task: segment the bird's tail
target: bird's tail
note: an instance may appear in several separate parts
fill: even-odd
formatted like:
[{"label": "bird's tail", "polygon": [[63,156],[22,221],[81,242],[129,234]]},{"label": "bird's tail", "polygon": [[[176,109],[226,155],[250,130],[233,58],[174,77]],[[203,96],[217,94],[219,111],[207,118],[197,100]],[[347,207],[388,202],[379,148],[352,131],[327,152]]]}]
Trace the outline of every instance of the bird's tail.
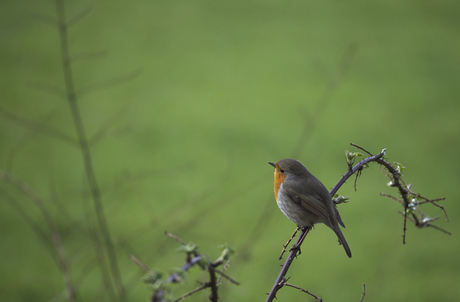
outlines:
[{"label": "bird's tail", "polygon": [[345,251],[348,257],[351,258],[352,256],[351,251],[345,238],[341,231],[340,227],[337,224],[330,228],[336,233],[336,234],[339,240],[339,241],[344,248]]}]

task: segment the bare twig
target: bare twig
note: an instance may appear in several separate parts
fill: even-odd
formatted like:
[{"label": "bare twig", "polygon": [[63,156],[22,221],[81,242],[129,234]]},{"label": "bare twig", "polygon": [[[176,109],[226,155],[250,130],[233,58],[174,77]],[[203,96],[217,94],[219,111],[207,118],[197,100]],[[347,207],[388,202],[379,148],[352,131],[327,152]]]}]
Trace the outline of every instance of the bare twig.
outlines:
[{"label": "bare twig", "polygon": [[333,196],[338,190],[348,179],[350,177],[355,173],[361,169],[364,165],[373,161],[376,161],[381,158],[385,155],[385,150],[381,150],[383,151],[376,155],[373,155],[361,161],[350,170],[347,171],[338,182],[332,189],[330,192],[330,195]]},{"label": "bare twig", "polygon": [[[202,256],[200,255],[190,259],[179,269],[184,272],[188,270],[193,266],[200,262],[202,258]],[[160,288],[154,292],[150,300],[151,301],[163,301],[163,297],[165,293],[165,289],[164,288]],[[166,284],[171,283],[178,282],[178,280],[180,280],[179,276],[177,272],[175,272],[169,276],[166,281]]]},{"label": "bare twig", "polygon": [[445,208],[436,203],[436,202],[445,200],[445,198],[443,198],[429,199],[417,193],[412,193],[413,196],[418,197],[422,199],[424,199],[424,201],[419,201],[418,204],[420,205],[426,203],[430,203],[439,208],[443,211],[447,221],[448,223],[449,219],[446,211]]},{"label": "bare twig", "polygon": [[[452,235],[452,233],[439,227],[432,224],[430,223],[438,219],[440,218],[438,217],[432,219],[427,217],[422,217],[422,221],[419,221],[415,215],[412,215],[412,217],[407,217],[408,220],[414,223],[414,224],[417,228],[421,228],[430,227],[434,228],[446,234],[451,235]],[[404,217],[404,213],[403,213],[400,211],[397,212]]]},{"label": "bare twig", "polygon": [[209,287],[210,287],[210,284],[207,282],[202,285],[203,286],[198,287],[191,291],[183,295],[177,299],[172,302],[176,302],[184,299],[189,296],[193,295],[193,294]]},{"label": "bare twig", "polygon": [[10,173],[12,173],[12,170],[14,159],[16,155],[22,147],[26,145],[31,139],[40,129],[44,127],[47,122],[51,119],[51,115],[48,115],[40,125],[36,128],[32,128],[22,137],[19,140],[16,144],[11,150],[8,154],[7,159],[6,166],[6,170]]},{"label": "bare twig", "polygon": [[[179,270],[179,272],[184,272],[188,270],[193,266],[197,264],[204,270],[206,270],[209,274],[209,282],[204,283],[203,285],[180,297],[177,301],[181,300],[197,292],[206,288],[211,288],[211,294],[209,298],[211,301],[218,302],[218,289],[220,282],[222,276],[234,284],[239,285],[239,283],[228,276],[224,273],[231,261],[227,260],[221,272],[216,268],[224,263],[223,256],[220,257],[212,263],[211,263],[205,255],[201,255],[197,250],[195,245],[191,243],[187,245],[184,241],[177,236],[169,232],[165,232],[165,235],[177,241],[183,246],[187,247],[185,250],[187,255],[186,258],[186,262]],[[153,292],[150,302],[164,301],[165,287],[162,286]],[[180,280],[178,272],[174,272],[164,281],[164,285],[171,283],[177,282]],[[218,278],[216,274],[220,274]]]},{"label": "bare twig", "polygon": [[145,271],[147,272],[151,272],[151,271],[147,266],[147,265],[143,263],[143,262],[138,259],[133,255],[130,254],[129,257],[131,261],[132,261]]},{"label": "bare twig", "polygon": [[38,208],[42,214],[51,232],[54,244],[55,249],[59,260],[59,265],[64,277],[68,299],[71,301],[75,301],[75,289],[72,280],[65,250],[57,227],[54,220],[45,203],[33,189],[25,182],[15,177],[8,172],[0,171],[0,179],[4,180],[14,186],[20,190],[30,198]]},{"label": "bare twig", "polygon": [[50,254],[52,258],[56,263],[59,268],[60,264],[57,255],[56,249],[54,248],[52,240],[49,237],[47,233],[43,230],[41,225],[35,221],[33,217],[30,216],[26,210],[28,207],[24,208],[18,200],[12,196],[5,190],[0,186],[0,192],[2,195],[2,200],[6,201],[10,206],[14,208],[29,226],[30,228],[43,243],[46,248]]},{"label": "bare twig", "polygon": [[446,234],[451,235],[452,235],[452,233],[437,226],[431,224],[427,224],[426,227],[431,227],[436,229]]},{"label": "bare twig", "polygon": [[91,5],[87,5],[82,11],[67,21],[67,27],[69,28],[77,23],[88,15],[92,11],[92,7]]},{"label": "bare twig", "polygon": [[403,205],[404,205],[404,204],[403,200],[400,199],[388,194],[384,193],[380,193],[380,196],[382,196],[390,198],[397,201]]},{"label": "bare twig", "polygon": [[[103,241],[105,250],[103,250],[96,233],[94,244],[98,257],[101,257],[100,266],[106,266],[103,258],[106,253],[108,259],[109,265],[114,282],[117,289],[117,294],[112,294],[111,301],[116,297],[121,301],[126,301],[126,295],[117,260],[116,254],[104,210],[99,187],[92,162],[92,158],[82,117],[79,108],[73,79],[73,75],[71,67],[68,37],[68,25],[66,22],[66,18],[63,0],[56,0],[56,9],[59,32],[60,49],[62,62],[63,73],[66,91],[66,96],[76,131],[84,165],[87,181],[90,188],[92,198],[98,226],[98,230]],[[105,269],[101,267],[101,273],[106,286],[110,283],[105,273]],[[77,15],[73,22],[75,23],[86,14],[84,9],[83,14]]]},{"label": "bare twig", "polygon": [[360,302],[363,302],[364,300],[364,298],[366,294],[366,285],[367,284],[363,283],[363,292],[361,297]]},{"label": "bare twig", "polygon": [[291,265],[291,264],[300,248],[300,243],[302,242],[302,238],[311,230],[311,227],[306,227],[308,228],[302,229],[300,234],[295,244],[295,248],[291,249],[289,255],[286,260],[282,267],[282,268],[277,278],[274,283],[274,284],[267,297],[266,302],[272,301],[276,296],[276,292],[283,287],[283,280],[285,280],[285,276]]},{"label": "bare twig", "polygon": [[279,257],[279,260],[281,260],[283,256],[286,251],[286,249],[289,244],[295,236],[300,228],[298,226],[296,229],[289,239],[283,247],[282,251]]},{"label": "bare twig", "polygon": [[111,79],[88,85],[88,86],[82,88],[75,92],[76,97],[79,98],[87,94],[104,89],[105,89],[124,83],[133,79],[139,76],[141,72],[141,69],[138,69],[124,75],[118,76]]},{"label": "bare twig", "polygon": [[[426,221],[422,224],[420,220],[410,208],[415,209],[419,212],[421,216],[424,216],[419,209],[418,205],[430,203],[439,208],[443,211],[447,221],[449,221],[446,210],[435,202],[443,200],[446,198],[439,198],[431,200],[417,193],[413,193],[409,187],[405,183],[402,179],[400,174],[391,164],[387,162],[383,159],[380,159],[376,162],[382,165],[386,168],[388,172],[384,171],[384,172],[390,179],[390,185],[397,188],[399,192],[402,199],[393,196],[388,194],[382,193],[379,195],[383,196],[388,197],[397,201],[403,205],[404,209],[402,214],[404,218],[403,231],[403,244],[405,244],[406,233],[407,229],[407,221],[408,219],[414,222],[415,225],[420,228],[427,226],[433,227],[445,233],[449,234],[451,233],[438,227],[431,225],[431,221],[424,220]],[[420,202],[415,197],[425,200]],[[412,220],[408,215],[410,212]],[[413,199],[416,202],[412,202]]]},{"label": "bare twig", "polygon": [[55,96],[59,98],[60,99],[64,99],[66,95],[64,91],[59,87],[55,86],[52,84],[42,82],[32,81],[34,82],[29,82],[29,87]]},{"label": "bare twig", "polygon": [[[229,260],[228,260],[222,269],[222,271],[220,273],[219,277],[217,281],[218,284],[220,284],[221,277],[222,277],[225,271],[228,267],[231,261]],[[233,281],[235,280],[230,280]],[[238,284],[239,286],[239,283]]]},{"label": "bare twig", "polygon": [[[234,284],[239,285],[239,282],[236,281],[224,273],[225,270],[228,266],[230,262],[228,260],[222,271],[218,271],[216,268],[224,262],[218,261],[216,261],[209,266],[209,270],[210,269],[214,271],[220,275],[219,280],[220,282],[220,277],[223,277],[230,281],[230,282]],[[169,232],[165,231],[165,235],[175,240],[181,244],[181,245],[185,246],[187,244],[182,239],[175,235]],[[201,256],[198,252],[194,251],[192,252],[194,256],[198,257],[202,257]]]},{"label": "bare twig", "polygon": [[33,130],[55,138],[69,144],[73,146],[78,146],[77,141],[73,138],[62,132],[52,127],[39,122],[31,121],[25,118],[20,117],[13,114],[0,107],[0,113],[5,117],[16,124]]},{"label": "bare twig", "polygon": [[372,156],[374,155],[372,154],[368,151],[362,147],[356,144],[352,143],[349,144],[363,151],[369,155]]},{"label": "bare twig", "polygon": [[171,238],[175,240],[180,243],[180,244],[185,246],[187,244],[184,241],[177,236],[169,232],[165,231],[165,235],[166,235]]},{"label": "bare twig", "polygon": [[312,293],[307,290],[301,288],[297,286],[285,282],[284,285],[287,286],[298,289],[299,290],[302,292],[306,293],[313,297],[317,300],[319,301],[323,301],[322,298],[319,297]]},{"label": "bare twig", "polygon": [[240,283],[236,281],[227,275],[222,271],[220,271],[216,270],[216,268],[212,266],[210,266],[212,270],[213,270],[222,277],[223,277],[232,283],[236,285],[240,285]]}]

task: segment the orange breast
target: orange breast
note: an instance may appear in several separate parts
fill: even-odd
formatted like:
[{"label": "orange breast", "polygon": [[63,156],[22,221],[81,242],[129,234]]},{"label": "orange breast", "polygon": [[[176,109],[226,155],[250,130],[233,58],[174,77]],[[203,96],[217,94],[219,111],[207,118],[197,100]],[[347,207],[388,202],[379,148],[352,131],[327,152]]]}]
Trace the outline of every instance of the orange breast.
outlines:
[{"label": "orange breast", "polygon": [[278,202],[278,194],[280,189],[280,185],[284,182],[285,178],[285,173],[282,173],[280,172],[278,166],[275,170],[274,175],[274,192],[276,201]]}]

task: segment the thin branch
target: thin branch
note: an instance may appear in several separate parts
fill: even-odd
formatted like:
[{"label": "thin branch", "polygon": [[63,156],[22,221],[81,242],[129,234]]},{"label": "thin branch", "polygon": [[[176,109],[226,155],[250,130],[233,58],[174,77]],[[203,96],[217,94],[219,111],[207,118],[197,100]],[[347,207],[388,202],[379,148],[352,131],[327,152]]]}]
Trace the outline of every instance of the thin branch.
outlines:
[{"label": "thin branch", "polygon": [[412,195],[421,198],[425,200],[417,203],[420,205],[426,203],[430,203],[439,208],[443,211],[447,221],[448,223],[449,219],[446,211],[445,208],[436,203],[436,202],[445,200],[444,196],[443,198],[429,199],[417,193],[412,193]]},{"label": "thin branch", "polygon": [[379,154],[371,156],[361,161],[350,170],[347,171],[342,177],[336,185],[334,186],[330,192],[330,195],[333,196],[336,194],[338,190],[348,179],[350,177],[360,169],[366,164],[370,162],[379,160],[381,158],[385,155],[385,151],[383,149]]},{"label": "thin branch", "polygon": [[[416,193],[413,193],[410,188],[406,185],[401,176],[401,175],[392,165],[381,158],[382,159],[377,160],[376,162],[384,166],[388,170],[389,174],[385,172],[386,176],[390,178],[392,187],[396,187],[399,191],[402,200],[387,194],[381,193],[382,197],[383,196],[389,197],[396,200],[402,204],[404,208],[404,212],[402,214],[404,218],[403,231],[403,244],[405,244],[406,233],[407,229],[407,218],[414,222],[417,227],[421,225],[417,216],[413,213],[411,213],[413,219],[411,219],[406,215],[410,212],[409,206],[417,209],[421,213],[417,206],[418,205],[426,203],[430,203],[443,210],[447,222],[448,220],[447,213],[444,208],[436,203],[437,201],[444,200],[444,198],[439,198],[431,200]],[[416,197],[424,199],[424,201],[420,202],[418,200],[414,203],[410,201],[413,200],[413,197]],[[437,227],[433,227],[435,228],[449,234],[449,232]]]},{"label": "thin branch", "polygon": [[363,283],[363,292],[361,297],[360,302],[363,302],[364,300],[364,298],[366,294],[366,285],[367,284]]},{"label": "thin branch", "polygon": [[435,229],[440,231],[446,234],[451,235],[452,235],[452,233],[437,226],[431,224],[427,224],[426,227],[430,227],[435,228]]},{"label": "thin branch", "polygon": [[74,146],[78,146],[77,141],[73,138],[62,132],[52,127],[39,122],[34,122],[22,117],[17,116],[11,113],[0,107],[0,114],[1,114],[12,122],[21,126],[44,134],[57,139],[70,145]]},{"label": "thin branch", "polygon": [[75,92],[76,98],[80,98],[85,95],[94,92],[112,87],[129,81],[139,76],[142,70],[140,68],[138,69],[133,71],[127,74],[115,77],[112,78],[107,80],[92,84],[89,85],[80,89]]},{"label": "thin branch", "polygon": [[28,83],[29,87],[39,91],[41,91],[57,97],[60,99],[64,99],[66,96],[65,92],[59,87],[55,86],[52,84],[41,82],[36,81],[32,81]]},{"label": "thin branch", "polygon": [[[63,201],[58,193],[53,181],[49,186],[49,198],[52,203],[57,211],[57,215],[63,219],[67,224],[66,228],[65,230],[62,226],[61,229],[63,232],[67,232],[69,230],[76,231],[88,238],[90,237],[87,231],[83,226],[82,221],[86,218],[82,218],[76,219],[74,216],[75,213],[71,211],[68,207],[66,207],[65,201]],[[85,212],[84,216],[89,216],[87,215]]]},{"label": "thin branch", "polygon": [[300,291],[308,294],[313,297],[317,300],[319,301],[323,301],[322,298],[319,297],[312,293],[307,290],[301,288],[297,286],[285,282],[284,285],[287,286],[300,290]]},{"label": "thin branch", "polygon": [[[231,261],[229,259],[224,266],[221,272],[218,273],[220,273],[219,277],[217,281],[218,284],[220,284],[221,277],[222,277],[225,271],[228,267]],[[233,282],[235,280],[231,280],[231,279],[229,280]],[[239,283],[238,284],[239,286]]]},{"label": "thin branch", "polygon": [[[234,284],[239,285],[239,282],[236,281],[224,273],[225,269],[229,266],[230,261],[227,262],[227,263],[222,271],[218,271],[216,268],[223,263],[219,261],[216,262],[212,263],[209,267],[209,269],[211,269],[220,275],[220,276],[225,278]],[[187,244],[182,239],[175,235],[169,232],[165,231],[165,235],[175,240],[181,244],[181,245],[186,246]],[[194,254],[195,258],[200,257],[202,256],[197,252],[195,251],[191,252]]]},{"label": "thin branch", "polygon": [[[192,258],[187,261],[179,270],[184,272],[188,270],[195,265],[201,261],[202,257],[201,255]],[[165,291],[164,286],[153,293],[152,297],[151,297],[150,301],[154,302],[155,301],[163,301],[163,297],[165,293]],[[179,278],[178,279],[179,273],[175,272],[169,276],[166,280],[166,284],[178,282]]]},{"label": "thin branch", "polygon": [[[427,217],[423,218],[421,222],[419,221],[415,215],[413,215],[411,219],[411,217],[407,217],[408,220],[414,223],[414,225],[418,228],[432,227],[446,234],[451,235],[452,235],[452,233],[446,230],[432,224],[430,223],[440,218],[438,217],[431,219]],[[404,217],[404,213],[403,213],[399,211],[397,212]]]},{"label": "thin branch", "polygon": [[[182,271],[186,271],[190,269],[192,267],[197,264],[202,260],[202,256],[200,255],[192,258],[179,269]],[[169,276],[167,280],[169,282],[177,282],[178,279],[179,281],[178,275],[179,274],[175,272]]]},{"label": "thin branch", "polygon": [[27,196],[31,199],[38,208],[42,214],[51,232],[54,244],[54,247],[57,253],[59,261],[59,265],[63,275],[68,297],[70,301],[75,301],[75,289],[73,285],[72,280],[70,273],[70,269],[68,265],[67,257],[65,251],[59,232],[54,220],[45,203],[33,189],[25,182],[17,178],[11,174],[4,171],[0,171],[0,179],[4,180],[17,188],[23,192]]},{"label": "thin branch", "polygon": [[240,283],[236,281],[227,275],[222,271],[220,271],[216,270],[216,268],[211,266],[212,271],[213,270],[222,277],[223,277],[232,283],[236,285],[240,285]]},{"label": "thin branch", "polygon": [[[92,162],[92,159],[83,121],[77,102],[77,95],[75,91],[72,71],[70,61],[70,55],[68,37],[68,27],[66,24],[66,18],[63,0],[56,0],[56,9],[59,28],[59,36],[63,73],[65,83],[67,100],[75,127],[82,156],[87,180],[91,193],[99,231],[104,243],[105,252],[101,247],[97,233],[94,243],[98,257],[100,257],[100,266],[105,266],[104,255],[107,254],[110,268],[113,279],[117,289],[117,294],[108,291],[113,301],[115,296],[121,301],[126,301],[126,294],[118,264],[116,254],[104,210],[100,191]],[[101,267],[101,273],[105,284],[109,284],[105,273],[105,269]],[[83,13],[74,18],[74,23],[80,19],[86,14]]]},{"label": "thin branch", "polygon": [[143,262],[138,259],[133,255],[130,254],[129,256],[130,260],[134,262],[136,264],[146,272],[151,272],[151,271]]},{"label": "thin branch", "polygon": [[353,143],[351,143],[349,144],[363,151],[369,155],[372,156],[374,155],[362,147]]},{"label": "thin branch", "polygon": [[[197,248],[192,248],[187,251],[186,263],[178,270],[181,272],[187,272],[193,265],[200,264],[201,268],[208,271],[210,277],[210,281],[205,283],[202,287],[199,287],[192,291],[182,296],[175,301],[178,301],[196,292],[209,287],[211,288],[211,293],[210,300],[215,302],[218,301],[218,287],[222,276],[234,284],[239,285],[239,283],[228,276],[224,272],[231,261],[227,261],[222,271],[217,270],[218,266],[223,264],[219,257],[214,263],[210,263],[206,256],[200,255],[196,249]],[[150,300],[151,302],[164,301],[164,297],[166,288],[165,285],[172,283],[179,282],[181,279],[178,272],[174,272],[166,279],[161,287],[153,292]],[[188,246],[185,242],[177,236],[169,232],[165,232],[165,235],[175,240],[184,246]],[[216,274],[221,275],[217,278]]]},{"label": "thin branch", "polygon": [[177,236],[169,232],[165,231],[165,235],[175,240],[181,244],[181,245],[185,246],[187,244],[184,241]]},{"label": "thin branch", "polygon": [[12,168],[14,160],[17,154],[21,149],[23,147],[24,147],[39,130],[44,127],[47,122],[51,119],[51,115],[49,115],[40,125],[38,128],[34,128],[30,129],[30,131],[20,138],[18,142],[13,146],[8,154],[6,164],[6,170],[11,173],[12,173]]},{"label": "thin branch", "polygon": [[384,193],[380,193],[380,196],[387,197],[397,201],[403,205],[404,205],[404,204],[403,200],[400,199],[388,194]]},{"label": "thin branch", "polygon": [[308,227],[303,230],[301,230],[301,233],[298,238],[295,244],[295,248],[291,248],[289,255],[286,260],[282,267],[282,268],[277,278],[274,283],[274,284],[267,297],[266,302],[272,301],[276,296],[276,292],[283,287],[283,283],[282,283],[285,278],[286,274],[290,267],[297,253],[300,249],[300,244],[302,240],[311,229],[311,227]]},{"label": "thin branch", "polygon": [[82,11],[67,21],[66,24],[67,28],[69,28],[77,23],[84,18],[89,15],[92,10],[92,6],[91,5],[87,5]]},{"label": "thin branch", "polygon": [[209,287],[210,287],[210,284],[206,282],[202,286],[198,287],[191,291],[183,295],[177,299],[172,302],[176,302],[184,299],[189,296],[193,295],[193,294]]},{"label": "thin branch", "polygon": [[19,214],[29,226],[30,228],[43,243],[46,248],[50,254],[52,259],[56,262],[57,266],[59,266],[59,262],[55,248],[53,246],[53,242],[48,236],[42,228],[41,225],[34,221],[34,220],[21,205],[19,201],[18,201],[6,191],[0,187],[0,192],[4,200],[12,206]]},{"label": "thin branch", "polygon": [[71,55],[69,59],[73,63],[83,60],[86,60],[97,59],[107,55],[108,51],[106,50],[102,50],[104,51],[87,52],[83,52]]},{"label": "thin branch", "polygon": [[109,130],[114,123],[119,121],[125,117],[128,109],[129,104],[123,107],[125,108],[120,109],[117,113],[103,123],[100,129],[88,139],[90,146],[94,146],[96,144],[105,137],[107,137],[108,132],[112,136],[114,136],[122,134],[128,130],[130,130],[126,127],[121,129],[112,130],[112,132],[109,132]]},{"label": "thin branch", "polygon": [[283,256],[286,251],[286,249],[289,244],[295,236],[300,228],[298,226],[296,229],[289,239],[283,247],[282,251],[279,257],[279,260],[281,260]]}]

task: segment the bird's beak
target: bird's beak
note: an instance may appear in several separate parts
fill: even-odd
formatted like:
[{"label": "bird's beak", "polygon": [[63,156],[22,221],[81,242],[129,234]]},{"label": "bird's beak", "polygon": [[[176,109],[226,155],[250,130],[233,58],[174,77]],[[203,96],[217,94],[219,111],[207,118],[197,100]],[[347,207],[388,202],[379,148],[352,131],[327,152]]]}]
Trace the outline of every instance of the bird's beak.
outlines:
[{"label": "bird's beak", "polygon": [[269,164],[276,168],[276,167],[275,163],[271,162],[268,162],[268,164]]}]

